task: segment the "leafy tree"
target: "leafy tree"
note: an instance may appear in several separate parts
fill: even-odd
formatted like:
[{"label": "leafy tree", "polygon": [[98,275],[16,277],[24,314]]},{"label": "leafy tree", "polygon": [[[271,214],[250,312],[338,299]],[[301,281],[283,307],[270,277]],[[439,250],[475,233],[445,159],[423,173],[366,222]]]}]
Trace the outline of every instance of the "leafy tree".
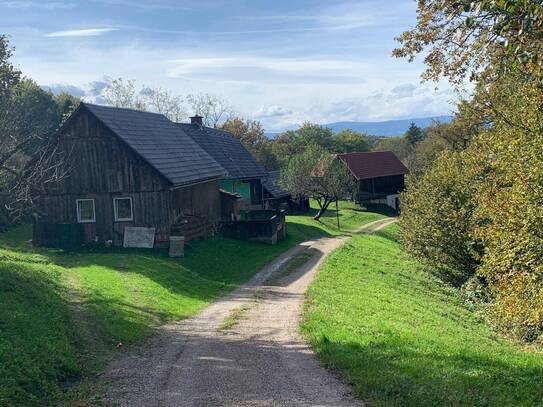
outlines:
[{"label": "leafy tree", "polygon": [[63,176],[63,161],[57,152],[52,137],[60,122],[60,110],[51,93],[46,92],[29,79],[21,79],[21,73],[14,68],[10,62],[12,51],[6,38],[0,36],[0,87],[1,91],[0,100],[0,200],[2,213],[0,217],[0,227],[5,227],[6,223],[25,215],[28,211],[34,196],[45,184],[52,182]]},{"label": "leafy tree", "polygon": [[318,146],[327,151],[333,151],[334,143],[334,135],[331,129],[312,123],[306,122],[301,127],[296,130],[290,130],[276,137],[273,143],[273,152],[282,167],[286,167],[290,158],[295,155],[303,153],[309,146]]},{"label": "leafy tree", "polygon": [[352,194],[354,187],[354,180],[347,166],[340,160],[320,146],[312,145],[307,147],[303,153],[294,156],[289,162],[287,167],[282,171],[280,184],[286,189],[295,197],[307,197],[315,199],[319,206],[319,211],[314,217],[317,221],[324,213],[330,204],[344,197]]},{"label": "leafy tree", "polygon": [[482,79],[496,79],[501,74],[507,74],[513,69],[524,73],[529,77],[541,78],[543,60],[540,57],[543,51],[543,3],[539,1],[485,0],[419,0],[417,10],[417,24],[414,29],[404,32],[398,39],[403,46],[393,51],[396,57],[406,57],[410,60],[423,51],[427,52],[425,59],[427,69],[422,77],[437,80],[442,76],[448,78],[458,86],[468,74],[473,80]]},{"label": "leafy tree", "polygon": [[492,125],[478,136],[468,148],[469,158],[465,170],[473,172],[483,167],[486,175],[476,185],[474,196],[477,202],[477,215],[479,226],[475,231],[476,236],[484,243],[485,251],[478,273],[483,277],[489,286],[492,299],[491,314],[504,332],[529,340],[534,340],[543,334],[543,233],[543,157],[542,153],[543,137],[543,95],[538,85],[532,82],[525,82],[520,76],[502,78],[490,87],[485,89],[477,97],[488,101],[493,113]]},{"label": "leafy tree", "polygon": [[239,117],[235,117],[226,121],[220,128],[232,133],[241,141],[243,145],[251,151],[257,151],[259,145],[263,143],[266,138],[263,127],[260,122],[252,120],[245,120]]},{"label": "leafy tree", "polygon": [[459,105],[459,111],[450,123],[435,123],[425,129],[425,138],[416,144],[411,154],[408,155],[406,162],[412,176],[419,176],[431,167],[434,161],[445,151],[461,151],[468,147],[471,140],[483,129],[488,125],[488,117],[480,112],[477,114],[476,104],[473,100],[472,102],[462,101]]},{"label": "leafy tree", "polygon": [[61,122],[64,122],[76,109],[81,101],[81,99],[66,92],[62,92],[54,97],[54,98],[57,105]]},{"label": "leafy tree", "polygon": [[338,153],[359,152],[364,152],[369,151],[371,147],[371,143],[370,138],[368,135],[354,131],[350,129],[346,129],[336,133],[333,137],[333,148],[334,152]]},{"label": "leafy tree", "polygon": [[241,142],[251,153],[266,169],[271,170],[277,169],[278,164],[272,152],[271,142],[265,135],[264,130],[260,122],[252,120],[245,120],[239,117],[235,117],[228,120],[220,127],[223,129],[231,133],[238,138]]},{"label": "leafy tree", "polygon": [[411,151],[410,147],[404,137],[381,137],[376,143],[372,151],[392,151],[402,162],[406,162]]},{"label": "leafy tree", "polygon": [[429,269],[440,274],[443,279],[458,286],[467,281],[470,276],[474,275],[479,262],[481,251],[479,242],[473,238],[475,202],[472,195],[473,181],[466,175],[462,154],[455,152],[444,152],[433,164],[430,171],[425,172],[420,178],[414,179],[410,175],[407,180],[407,189],[402,195],[402,210],[400,219],[402,242],[406,250],[417,259],[428,265]]},{"label": "leafy tree", "polygon": [[423,130],[419,127],[413,122],[412,121],[409,128],[404,135],[404,137],[409,145],[412,146],[416,145],[418,143],[423,140],[424,136],[424,134]]},{"label": "leafy tree", "polygon": [[13,54],[13,48],[10,47],[8,39],[6,35],[0,35],[0,104],[4,104],[9,97],[13,88],[20,80],[21,76],[21,72],[13,66],[10,60]]}]

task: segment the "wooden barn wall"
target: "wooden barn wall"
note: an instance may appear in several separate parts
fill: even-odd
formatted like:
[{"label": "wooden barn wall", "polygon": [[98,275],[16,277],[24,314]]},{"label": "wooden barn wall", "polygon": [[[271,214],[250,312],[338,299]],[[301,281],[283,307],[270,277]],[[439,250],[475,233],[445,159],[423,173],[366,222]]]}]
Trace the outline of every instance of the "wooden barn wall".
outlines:
[{"label": "wooden barn wall", "polygon": [[180,216],[186,215],[193,216],[206,217],[213,221],[219,221],[221,212],[219,187],[218,180],[197,184],[183,188],[176,189],[172,191],[172,205],[175,215]]},{"label": "wooden barn wall", "polygon": [[[69,176],[55,186],[47,189],[36,201],[36,211],[52,222],[59,223],[77,223],[76,199],[95,198],[96,223],[82,223],[85,242],[112,240],[117,245],[122,244],[124,226],[145,226],[157,228],[156,242],[165,242],[169,239],[170,228],[175,216],[181,212],[206,217],[215,223],[220,217],[220,201],[218,187],[218,180],[175,190],[170,190],[171,185],[156,171],[91,115],[83,111],[72,122],[61,136],[61,146],[68,158]],[[114,222],[113,197],[131,197],[133,202],[133,222]]]},{"label": "wooden barn wall", "polygon": [[169,188],[169,183],[146,162],[135,153],[123,142],[116,137],[109,129],[87,112],[83,112],[73,119],[71,124],[60,137],[61,145],[64,153],[68,158],[68,168],[70,176],[65,178],[57,187],[55,192],[62,193],[71,193],[130,192],[159,191]]},{"label": "wooden barn wall", "polygon": [[[91,242],[97,240],[101,242],[111,240],[117,245],[121,245],[123,239],[125,226],[141,226],[157,228],[156,235],[157,242],[166,241],[169,237],[169,230],[171,209],[169,195],[169,191],[155,191],[151,192],[129,193],[97,193],[52,195],[42,196],[38,201],[39,211],[46,214],[49,221],[56,223],[77,223],[76,206],[76,200],[91,198],[95,200],[95,207],[96,223],[82,223],[83,235],[84,242]],[[114,217],[113,201],[114,197],[131,197],[133,206],[133,221],[115,222]]]}]

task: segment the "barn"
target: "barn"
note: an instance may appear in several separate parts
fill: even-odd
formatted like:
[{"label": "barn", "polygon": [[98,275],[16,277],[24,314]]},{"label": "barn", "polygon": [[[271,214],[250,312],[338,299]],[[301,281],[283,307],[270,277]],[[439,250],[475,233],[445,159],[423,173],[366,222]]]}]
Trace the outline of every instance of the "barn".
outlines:
[{"label": "barn", "polygon": [[134,110],[81,103],[59,132],[58,144],[65,157],[68,175],[59,182],[41,192],[35,201],[35,223],[33,240],[36,245],[55,245],[61,225],[71,225],[79,231],[72,236],[80,236],[81,243],[109,243],[122,246],[126,226],[155,228],[155,245],[166,245],[173,227],[188,240],[211,233],[221,219],[221,208],[219,184],[227,174],[226,170],[197,143],[178,126],[162,115]]},{"label": "barn", "polygon": [[405,166],[396,156],[392,151],[380,151],[378,152],[356,152],[339,154],[338,156],[348,167],[356,180],[358,184],[355,194],[355,201],[364,204],[385,204],[397,210],[399,209],[399,193],[405,189],[405,175],[409,172]]}]

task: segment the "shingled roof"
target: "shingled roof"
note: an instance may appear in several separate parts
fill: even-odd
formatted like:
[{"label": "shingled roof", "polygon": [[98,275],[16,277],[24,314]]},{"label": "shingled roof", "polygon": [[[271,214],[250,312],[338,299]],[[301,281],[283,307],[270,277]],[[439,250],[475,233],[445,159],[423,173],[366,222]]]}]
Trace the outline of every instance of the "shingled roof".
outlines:
[{"label": "shingled roof", "polygon": [[273,198],[282,198],[290,195],[290,193],[279,186],[280,175],[280,171],[270,171],[267,175],[263,180],[262,185],[269,193]]},{"label": "shingled roof", "polygon": [[146,112],[130,109],[102,106],[85,103],[81,103],[81,108],[85,108],[113,132],[146,161],[174,185],[182,185],[205,180],[219,178],[225,175],[226,171],[190,137],[180,128],[161,114]]},{"label": "shingled roof", "polygon": [[267,173],[241,143],[239,140],[230,133],[226,131],[203,126],[196,124],[190,124],[178,123],[177,125],[195,141],[227,171],[226,179],[243,179],[260,178],[265,177]]},{"label": "shingled roof", "polygon": [[338,154],[338,157],[345,162],[356,179],[361,180],[382,177],[407,174],[408,170],[392,151],[380,151],[378,152],[359,152]]}]

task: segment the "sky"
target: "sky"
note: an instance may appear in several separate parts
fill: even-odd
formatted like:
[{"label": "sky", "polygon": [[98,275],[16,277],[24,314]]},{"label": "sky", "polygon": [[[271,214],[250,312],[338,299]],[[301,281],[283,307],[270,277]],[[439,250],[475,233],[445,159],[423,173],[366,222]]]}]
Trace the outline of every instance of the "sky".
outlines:
[{"label": "sky", "polygon": [[273,1],[251,0],[156,0],[53,0],[0,0],[0,33],[8,34],[12,45],[16,47],[14,61],[24,74],[55,92],[66,90],[89,101],[98,102],[109,78],[134,79],[141,86],[160,87],[180,95],[208,93],[227,98],[242,117],[259,120],[268,131],[279,131],[309,121],[322,124],[339,121],[379,121],[451,114],[457,97],[447,83],[422,83],[419,77],[425,66],[419,58],[412,63],[392,57],[391,52],[397,44],[393,38],[416,23],[414,0],[350,0],[325,1],[305,0]]}]

